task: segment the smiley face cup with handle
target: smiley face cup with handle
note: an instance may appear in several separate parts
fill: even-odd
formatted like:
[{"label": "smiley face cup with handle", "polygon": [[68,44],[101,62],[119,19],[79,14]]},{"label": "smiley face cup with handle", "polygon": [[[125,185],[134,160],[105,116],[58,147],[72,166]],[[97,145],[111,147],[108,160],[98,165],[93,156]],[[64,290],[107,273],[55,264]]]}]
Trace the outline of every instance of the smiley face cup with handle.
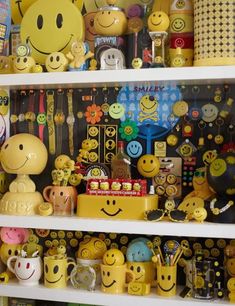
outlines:
[{"label": "smiley face cup with handle", "polygon": [[10,271],[15,274],[16,277],[21,285],[29,286],[33,286],[38,285],[40,279],[42,275],[43,269],[42,261],[40,257],[39,256],[33,257],[27,258],[29,257],[16,256],[12,256],[8,258],[7,262],[7,266]]},{"label": "smiley face cup with handle", "polygon": [[71,266],[75,267],[76,263],[75,263],[74,259],[66,257],[61,257],[57,255],[53,255],[55,256],[45,256],[44,259],[44,283],[45,287],[50,288],[64,288],[67,286],[67,282],[70,278],[70,275],[68,275],[68,267]]},{"label": "smiley face cup with handle", "polygon": [[127,267],[123,253],[117,249],[110,249],[104,253],[103,260],[103,264],[101,264],[101,291],[108,293],[117,294],[125,292],[129,282],[135,281],[135,273],[129,269]]}]

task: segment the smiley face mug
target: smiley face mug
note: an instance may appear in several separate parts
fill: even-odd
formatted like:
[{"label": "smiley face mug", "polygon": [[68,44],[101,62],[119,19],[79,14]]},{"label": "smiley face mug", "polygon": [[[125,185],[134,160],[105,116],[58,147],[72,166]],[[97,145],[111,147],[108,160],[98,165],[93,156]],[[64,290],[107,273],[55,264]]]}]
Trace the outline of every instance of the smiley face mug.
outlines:
[{"label": "smiley face mug", "polygon": [[120,265],[111,265],[113,266],[101,264],[101,276],[102,280],[101,285],[101,291],[108,293],[117,294],[125,292],[126,288],[127,288],[128,284],[125,279],[128,279],[128,283],[135,280],[135,276],[134,272],[128,269],[126,264]]},{"label": "smiley face mug", "polygon": [[56,255],[54,256],[45,256],[44,259],[44,283],[45,287],[50,288],[65,288],[67,285],[67,281],[70,279],[70,275],[68,275],[68,268],[69,266],[73,266],[73,268],[76,264],[75,262],[72,258],[60,257]]},{"label": "smiley face mug", "polygon": [[33,286],[38,285],[40,279],[43,271],[41,258],[39,256],[35,257],[30,257],[30,258],[18,256],[12,256],[8,258],[7,262],[7,266],[10,271],[13,272],[21,285],[29,286]]}]

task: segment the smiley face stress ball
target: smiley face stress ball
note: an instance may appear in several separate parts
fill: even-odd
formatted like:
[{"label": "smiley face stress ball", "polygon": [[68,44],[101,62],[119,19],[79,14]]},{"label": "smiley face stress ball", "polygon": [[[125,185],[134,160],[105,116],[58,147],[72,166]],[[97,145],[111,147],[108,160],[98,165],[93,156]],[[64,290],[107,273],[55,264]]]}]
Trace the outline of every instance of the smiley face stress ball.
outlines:
[{"label": "smiley face stress ball", "polygon": [[76,40],[84,40],[84,21],[80,10],[71,2],[67,0],[38,0],[31,5],[25,14],[22,20],[20,34],[22,43],[27,43],[31,50],[31,55],[37,63],[43,64],[48,55],[54,52],[61,52],[65,54],[70,51],[72,43]]}]

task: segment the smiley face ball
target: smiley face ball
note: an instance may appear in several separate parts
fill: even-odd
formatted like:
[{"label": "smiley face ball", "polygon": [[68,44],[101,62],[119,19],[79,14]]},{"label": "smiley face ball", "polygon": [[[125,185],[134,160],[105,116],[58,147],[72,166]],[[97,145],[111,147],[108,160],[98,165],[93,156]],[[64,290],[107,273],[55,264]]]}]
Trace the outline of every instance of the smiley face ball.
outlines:
[{"label": "smiley face ball", "polygon": [[151,178],[155,176],[159,173],[160,165],[159,159],[155,156],[150,154],[146,154],[146,155],[141,156],[137,163],[137,168],[139,173],[144,177]]},{"label": "smiley face ball", "polygon": [[84,21],[80,10],[71,2],[67,0],[54,0],[50,1],[44,0],[38,0],[29,7],[22,20],[20,34],[22,43],[27,43],[31,50],[31,55],[37,63],[43,64],[48,55],[54,52],[63,52],[64,54],[68,53],[71,48],[72,43],[76,40],[84,40]]},{"label": "smiley face ball", "polygon": [[148,27],[149,31],[156,32],[167,31],[168,28],[170,24],[170,21],[168,16],[165,12],[161,11],[155,11],[149,16],[148,21]]},{"label": "smiley face ball", "polygon": [[207,176],[209,185],[217,194],[230,196],[234,196],[235,194],[235,153],[230,152],[228,153],[220,154],[209,166]]}]

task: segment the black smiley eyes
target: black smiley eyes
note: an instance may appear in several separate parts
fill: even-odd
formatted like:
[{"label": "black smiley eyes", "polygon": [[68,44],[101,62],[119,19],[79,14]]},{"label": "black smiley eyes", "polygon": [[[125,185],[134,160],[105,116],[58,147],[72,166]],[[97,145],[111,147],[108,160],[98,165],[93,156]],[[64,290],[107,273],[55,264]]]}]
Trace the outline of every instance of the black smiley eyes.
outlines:
[{"label": "black smiley eyes", "polygon": [[23,150],[23,145],[21,143],[19,146],[20,151],[21,150]]},{"label": "black smiley eyes", "polygon": [[[53,273],[56,274],[57,274],[59,270],[59,266],[57,265],[55,265],[53,269]],[[48,270],[48,265],[45,265],[45,272],[48,273],[49,269]]]},{"label": "black smiley eyes", "polygon": [[[63,24],[63,15],[60,13],[58,13],[56,17],[56,25],[58,29],[62,28]],[[37,27],[40,31],[43,28],[44,20],[43,21],[43,17],[40,13],[40,15],[38,15],[37,20]]]}]

